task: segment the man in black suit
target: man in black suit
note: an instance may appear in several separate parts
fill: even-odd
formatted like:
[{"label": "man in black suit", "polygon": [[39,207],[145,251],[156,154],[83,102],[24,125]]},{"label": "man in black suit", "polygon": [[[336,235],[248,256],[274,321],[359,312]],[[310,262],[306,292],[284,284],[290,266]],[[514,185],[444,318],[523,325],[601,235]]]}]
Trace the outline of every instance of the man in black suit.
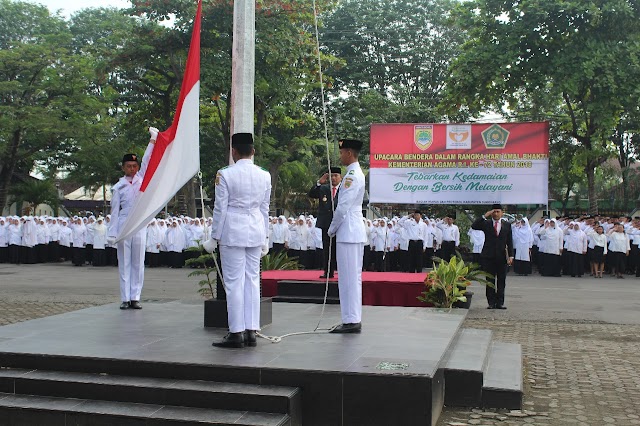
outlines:
[{"label": "man in black suit", "polygon": [[507,221],[502,221],[503,212],[501,204],[494,204],[491,210],[485,213],[484,217],[479,217],[472,225],[472,229],[483,231],[485,236],[485,242],[481,254],[481,269],[493,275],[496,288],[486,287],[486,295],[488,303],[488,309],[507,309],[504,305],[504,296],[506,281],[507,265],[511,265],[513,261],[513,244],[511,226]]},{"label": "man in black suit", "polygon": [[336,257],[336,242],[334,238],[331,248],[331,264],[328,270],[328,266],[330,239],[327,232],[333,218],[333,210],[338,203],[338,198],[337,198],[339,186],[342,179],[340,167],[331,167],[330,173],[325,173],[309,191],[308,196],[319,200],[318,212],[317,214],[316,227],[322,229],[323,255],[324,260],[323,265],[323,274],[319,278],[334,278],[334,272],[337,268]]}]

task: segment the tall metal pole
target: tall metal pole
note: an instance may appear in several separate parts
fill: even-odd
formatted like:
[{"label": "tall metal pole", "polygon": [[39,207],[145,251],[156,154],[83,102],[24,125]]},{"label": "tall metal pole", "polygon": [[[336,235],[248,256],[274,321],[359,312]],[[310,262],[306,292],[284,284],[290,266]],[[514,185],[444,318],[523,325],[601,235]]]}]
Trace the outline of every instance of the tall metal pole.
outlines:
[{"label": "tall metal pole", "polygon": [[[231,135],[238,133],[254,133],[254,92],[255,70],[255,0],[234,0],[234,8],[233,40],[232,55],[232,79],[231,102],[232,111],[231,116]],[[234,163],[229,152],[229,165]]]},{"label": "tall metal pole", "polygon": [[[234,0],[233,36],[232,51],[231,125],[231,135],[238,133],[254,133],[254,92],[255,70],[255,0]],[[226,300],[226,295],[222,282],[218,278],[216,290],[218,300]],[[229,165],[235,164],[229,150]],[[222,276],[222,270],[218,271]]]}]

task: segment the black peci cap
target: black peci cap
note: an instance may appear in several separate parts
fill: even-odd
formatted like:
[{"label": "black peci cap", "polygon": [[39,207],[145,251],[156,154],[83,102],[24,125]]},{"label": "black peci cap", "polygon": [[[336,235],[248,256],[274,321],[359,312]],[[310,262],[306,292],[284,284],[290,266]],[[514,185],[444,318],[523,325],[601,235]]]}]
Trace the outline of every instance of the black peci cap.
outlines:
[{"label": "black peci cap", "polygon": [[356,151],[360,151],[362,147],[363,143],[363,142],[358,140],[352,139],[343,139],[339,140],[339,148],[342,149],[352,149]]},{"label": "black peci cap", "polygon": [[333,174],[341,174],[342,172],[341,168],[339,167],[330,167],[330,173]]},{"label": "black peci cap", "polygon": [[123,166],[126,162],[136,161],[134,162],[139,162],[137,154],[129,153],[123,156],[122,162]]},{"label": "black peci cap", "polygon": [[253,135],[250,133],[237,133],[233,135],[232,136],[232,148],[233,146],[242,145],[253,145],[254,141],[253,140]]},{"label": "black peci cap", "polygon": [[503,210],[502,205],[497,203],[495,204],[493,204],[492,207],[493,210]]}]

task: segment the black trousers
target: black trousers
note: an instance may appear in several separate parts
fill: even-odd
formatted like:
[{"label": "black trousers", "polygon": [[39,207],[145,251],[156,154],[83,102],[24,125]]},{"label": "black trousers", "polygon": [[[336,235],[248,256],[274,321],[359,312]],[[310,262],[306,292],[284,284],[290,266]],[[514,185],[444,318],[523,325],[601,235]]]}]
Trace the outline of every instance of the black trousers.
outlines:
[{"label": "black trousers", "polygon": [[635,273],[636,276],[640,276],[640,247],[637,245],[631,243],[631,248],[628,260],[628,268],[630,273]]},{"label": "black trousers", "polygon": [[609,251],[607,257],[607,258],[611,260],[611,269],[612,267],[611,274],[615,273],[621,275],[625,273],[627,257],[625,252],[619,252]]},{"label": "black trousers", "polygon": [[408,272],[415,273],[413,272],[421,273],[423,265],[422,266],[423,254],[423,240],[410,240],[408,249],[409,263],[409,267]]},{"label": "black trousers", "polygon": [[431,247],[427,247],[424,249],[423,260],[423,265],[428,268],[432,268],[433,266],[434,249]]},{"label": "black trousers", "polygon": [[284,244],[277,243],[273,243],[272,252],[275,254],[279,253],[285,250],[284,245]]},{"label": "black trousers", "polygon": [[441,258],[444,260],[448,261],[452,258],[451,257],[455,255],[455,241],[444,241],[442,242],[441,251]]},{"label": "black trousers", "polygon": [[381,251],[374,251],[374,257],[375,271],[378,272],[383,272],[384,270],[384,264],[383,260],[385,252]]},{"label": "black trousers", "polygon": [[508,268],[504,258],[493,258],[481,257],[481,269],[486,272],[494,276],[495,289],[488,286],[486,288],[486,297],[489,306],[503,306],[505,297],[506,277]]},{"label": "black trousers", "polygon": [[404,250],[400,249],[397,253],[398,253],[398,263],[400,271],[405,272],[407,272],[409,267],[409,259],[408,250]]},{"label": "black trousers", "polygon": [[[322,268],[325,275],[328,273],[329,275],[333,275],[335,270],[337,269],[336,252],[336,238],[334,237],[330,247],[330,238],[327,233],[328,230],[322,229],[323,255],[323,264]],[[329,247],[331,251],[331,265],[328,264],[329,260]],[[327,270],[327,266],[330,266],[328,272]]]},{"label": "black trousers", "polygon": [[107,265],[106,250],[104,249],[99,249],[93,248],[92,251],[92,265],[98,267],[105,266]]}]

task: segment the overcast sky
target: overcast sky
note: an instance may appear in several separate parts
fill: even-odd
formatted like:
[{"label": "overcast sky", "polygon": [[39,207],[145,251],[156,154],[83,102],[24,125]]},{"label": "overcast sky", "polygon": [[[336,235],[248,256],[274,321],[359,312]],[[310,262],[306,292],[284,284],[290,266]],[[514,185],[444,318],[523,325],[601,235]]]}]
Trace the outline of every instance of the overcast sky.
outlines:
[{"label": "overcast sky", "polygon": [[62,12],[62,15],[68,17],[72,14],[81,9],[89,7],[95,8],[100,7],[112,7],[123,8],[130,7],[131,3],[127,0],[93,0],[89,2],[85,0],[29,0],[33,3],[38,3],[48,7],[51,12],[54,13],[61,8]]}]

